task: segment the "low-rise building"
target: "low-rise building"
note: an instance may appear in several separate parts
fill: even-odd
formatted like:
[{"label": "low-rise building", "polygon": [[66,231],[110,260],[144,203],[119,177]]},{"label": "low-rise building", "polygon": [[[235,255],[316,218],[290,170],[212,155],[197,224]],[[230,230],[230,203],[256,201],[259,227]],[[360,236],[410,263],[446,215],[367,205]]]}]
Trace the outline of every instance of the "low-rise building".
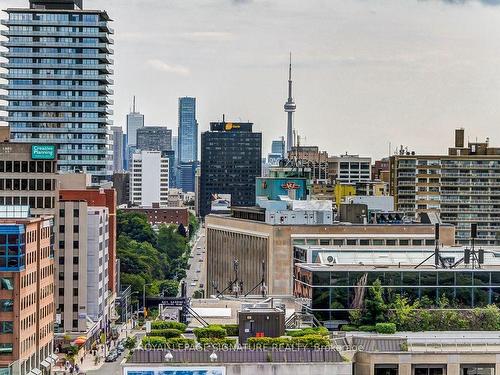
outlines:
[{"label": "low-rise building", "polygon": [[53,216],[32,217],[28,206],[0,206],[0,372],[5,373],[25,375],[29,373],[39,374],[43,371],[49,371],[54,362],[53,354],[54,298],[54,260],[53,237]]},{"label": "low-rise building", "polygon": [[[476,307],[483,307],[500,302],[500,288],[496,285],[500,277],[500,248],[484,249],[484,265],[474,267],[465,257],[465,247],[439,247],[440,259],[436,268],[433,246],[424,247],[421,240],[416,247],[413,239],[410,246],[402,246],[395,242],[395,246],[362,246],[310,247],[296,246],[294,250],[295,271],[294,276],[294,296],[309,301],[302,306],[320,321],[332,327],[349,322],[349,312],[362,307],[363,297],[376,280],[380,281],[382,286],[388,295],[394,296],[398,294],[407,298],[411,302],[425,297],[437,306],[441,298],[445,297],[450,303],[450,308],[469,309]],[[424,240],[430,245],[430,240]]]},{"label": "low-rise building", "polygon": [[177,225],[182,224],[187,228],[189,223],[189,213],[187,207],[132,207],[130,208],[122,208],[121,210],[124,212],[132,212],[144,214],[148,217],[148,221],[151,225],[156,226],[163,224],[169,225],[173,224]]},{"label": "low-rise building", "polygon": [[[293,288],[293,245],[329,245],[343,241],[350,244],[390,246],[394,244],[412,243],[413,240],[422,240],[425,245],[433,248],[435,226],[430,224],[340,225],[284,225],[265,223],[265,211],[242,208],[240,211],[233,210],[233,215],[240,215],[240,218],[214,215],[208,215],[205,220],[207,257],[206,266],[207,272],[206,295],[214,294],[213,282],[220,286],[225,285],[234,277],[233,261],[238,258],[240,279],[244,281],[243,292],[247,293],[264,278],[270,295],[291,295]],[[450,225],[440,225],[440,241],[445,245],[454,245],[454,227]],[[262,276],[262,265],[264,261],[265,271]]]}]

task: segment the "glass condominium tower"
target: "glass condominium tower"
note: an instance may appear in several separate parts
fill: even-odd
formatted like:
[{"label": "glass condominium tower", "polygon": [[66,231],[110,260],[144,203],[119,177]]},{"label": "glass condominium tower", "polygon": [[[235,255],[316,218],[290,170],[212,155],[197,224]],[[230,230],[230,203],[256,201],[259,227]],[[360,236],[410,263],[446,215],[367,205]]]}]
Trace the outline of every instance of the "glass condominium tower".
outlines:
[{"label": "glass condominium tower", "polygon": [[9,17],[1,23],[8,28],[0,33],[7,38],[0,43],[8,50],[1,52],[1,56],[8,60],[0,65],[8,71],[0,75],[7,82],[0,85],[8,93],[0,97],[8,103],[2,109],[7,111],[7,117],[1,118],[9,123],[12,141],[40,144],[56,144],[58,149],[58,170],[63,173],[84,172],[91,174],[94,183],[111,179],[113,171],[113,155],[109,115],[113,112],[108,108],[113,103],[109,96],[114,92],[110,90],[113,60],[109,57],[114,53],[110,46],[114,41],[109,37],[114,32],[109,26],[110,19],[105,11],[83,9],[82,0],[29,0],[29,8],[10,8],[5,11]]}]

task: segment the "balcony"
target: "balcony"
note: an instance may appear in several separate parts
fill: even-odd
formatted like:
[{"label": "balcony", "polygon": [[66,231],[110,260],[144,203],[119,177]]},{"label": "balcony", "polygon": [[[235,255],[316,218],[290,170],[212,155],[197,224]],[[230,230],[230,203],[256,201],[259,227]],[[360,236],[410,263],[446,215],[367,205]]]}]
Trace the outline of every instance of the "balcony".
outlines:
[{"label": "balcony", "polygon": [[113,64],[114,60],[110,58],[110,54],[101,53],[95,54],[73,53],[50,53],[28,52],[8,52],[4,51],[0,52],[0,56],[7,58],[23,57],[24,58],[62,58],[85,59],[97,59],[106,60]]},{"label": "balcony", "polygon": [[101,21],[97,22],[93,22],[81,21],[82,22],[74,21],[52,21],[30,20],[14,20],[6,19],[0,21],[1,24],[7,26],[13,25],[44,26],[68,26],[95,27],[99,27],[109,31],[110,34],[114,34],[114,29],[110,28],[108,22]]},{"label": "balcony", "polygon": [[74,42],[70,43],[60,42],[44,42],[22,41],[2,41],[0,44],[1,45],[8,48],[13,47],[26,47],[45,48],[49,47],[64,48],[87,48],[100,49],[106,51],[110,54],[114,54],[114,50],[110,48],[108,43],[97,43],[93,44],[85,43]]},{"label": "balcony", "polygon": [[20,85],[4,84],[0,84],[0,89],[9,90],[47,90],[70,91],[96,91],[105,92],[111,96],[114,92],[111,88],[110,90],[107,85],[92,86],[90,85],[74,85],[70,86],[64,85],[33,85],[35,84],[27,85]]},{"label": "balcony", "polygon": [[105,118],[94,118],[72,117],[20,117],[4,116],[2,121],[13,122],[43,122],[56,123],[60,122],[75,123],[84,123],[82,122],[91,123],[106,123],[111,125],[112,121]]},{"label": "balcony", "polygon": [[41,111],[58,112],[56,113],[65,112],[81,112],[100,113],[104,113],[110,115],[114,114],[112,110],[105,107],[90,108],[82,107],[70,107],[56,106],[52,105],[50,106],[28,106],[24,107],[16,106],[0,106],[0,110],[12,112],[37,112]]}]

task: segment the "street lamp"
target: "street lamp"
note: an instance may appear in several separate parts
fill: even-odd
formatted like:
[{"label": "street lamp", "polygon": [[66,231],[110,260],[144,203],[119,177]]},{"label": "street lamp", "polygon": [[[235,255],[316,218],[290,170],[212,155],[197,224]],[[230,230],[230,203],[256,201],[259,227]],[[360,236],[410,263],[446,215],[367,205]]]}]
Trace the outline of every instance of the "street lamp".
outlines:
[{"label": "street lamp", "polygon": [[145,314],[146,296],[146,286],[150,286],[153,284],[151,283],[145,283],[143,286],[143,315],[144,319],[146,318]]}]

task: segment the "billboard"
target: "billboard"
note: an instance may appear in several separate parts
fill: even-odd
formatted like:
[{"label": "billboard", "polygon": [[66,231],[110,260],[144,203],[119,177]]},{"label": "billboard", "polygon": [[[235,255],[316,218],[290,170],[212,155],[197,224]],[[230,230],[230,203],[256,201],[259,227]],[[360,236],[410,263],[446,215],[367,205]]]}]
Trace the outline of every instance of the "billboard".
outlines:
[{"label": "billboard", "polygon": [[211,212],[226,212],[230,211],[231,201],[231,194],[219,194],[215,193],[211,195]]},{"label": "billboard", "polygon": [[180,367],[156,367],[144,368],[124,367],[124,375],[226,375],[225,367]]},{"label": "billboard", "polygon": [[31,158],[34,160],[54,160],[56,157],[56,146],[54,145],[32,145],[31,148]]}]

